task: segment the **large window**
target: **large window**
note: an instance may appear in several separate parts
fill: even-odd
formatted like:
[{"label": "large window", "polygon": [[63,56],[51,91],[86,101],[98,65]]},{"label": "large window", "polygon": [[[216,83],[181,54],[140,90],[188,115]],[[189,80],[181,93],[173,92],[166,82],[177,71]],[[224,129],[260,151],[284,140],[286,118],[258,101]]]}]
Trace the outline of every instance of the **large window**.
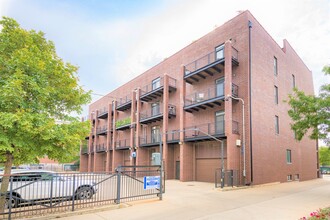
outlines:
[{"label": "large window", "polygon": [[225,95],[224,94],[224,78],[220,78],[221,79],[217,79],[215,82],[216,86],[216,97],[221,96]]},{"label": "large window", "polygon": [[221,45],[215,48],[215,60],[222,59],[224,58],[224,44]]},{"label": "large window", "polygon": [[276,86],[274,86],[274,93],[275,103],[277,106],[278,102],[278,87]]},{"label": "large window", "polygon": [[275,116],[275,133],[278,134],[279,134],[279,117],[277,116]]},{"label": "large window", "polygon": [[292,163],[292,159],[291,150],[287,149],[286,152],[286,160],[288,164],[291,164]]},{"label": "large window", "polygon": [[160,142],[160,127],[158,126],[153,126],[151,130],[151,142],[154,143]]},{"label": "large window", "polygon": [[215,133],[218,134],[224,134],[225,132],[225,121],[224,119],[225,115],[224,111],[219,111],[215,113]]},{"label": "large window", "polygon": [[151,106],[151,115],[154,116],[160,114],[160,103],[158,102],[154,103],[152,103]]},{"label": "large window", "polygon": [[160,77],[155,79],[152,81],[152,90],[154,90],[160,87],[161,85],[161,81]]},{"label": "large window", "polygon": [[277,59],[278,58],[274,57],[274,75],[277,76],[278,74],[278,66]]}]

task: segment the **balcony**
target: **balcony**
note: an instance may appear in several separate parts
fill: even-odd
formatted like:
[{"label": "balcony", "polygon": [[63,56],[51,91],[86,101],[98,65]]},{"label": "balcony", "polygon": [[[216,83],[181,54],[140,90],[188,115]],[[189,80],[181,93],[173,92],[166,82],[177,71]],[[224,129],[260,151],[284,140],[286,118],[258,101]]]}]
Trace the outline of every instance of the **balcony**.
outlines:
[{"label": "balcony", "polygon": [[[208,108],[212,108],[216,106],[221,106],[221,103],[224,102],[225,98],[224,91],[225,83],[200,91],[198,91],[185,97],[184,110],[191,113],[195,111],[204,110]],[[234,97],[238,97],[238,86],[234,84],[232,84],[232,96]]]},{"label": "balcony", "polygon": [[130,129],[131,125],[131,118],[130,117],[120,120],[116,121],[115,127],[116,125],[116,130],[125,130]]},{"label": "balcony", "polygon": [[[217,51],[213,51],[189,64],[185,65],[185,74],[184,78],[186,82],[192,84],[204,79],[209,76],[213,76],[214,74],[218,74],[222,72],[224,67],[225,60],[224,51],[224,46],[221,50]],[[238,52],[233,46],[232,49],[232,64],[237,66],[239,65],[238,58]]]},{"label": "balcony", "polygon": [[96,130],[96,134],[99,135],[103,136],[107,135],[107,130],[108,132],[107,126],[102,126],[104,127],[98,127]]},{"label": "balcony", "polygon": [[128,139],[122,139],[124,140],[119,140],[115,142],[115,149],[121,150],[125,150],[130,148],[130,140]]},{"label": "balcony", "polygon": [[[164,78],[162,77],[155,80],[150,84],[145,86],[141,89],[141,95],[140,97],[141,101],[149,102],[162,96],[164,92]],[[176,89],[176,79],[169,77],[169,92],[175,91]]]},{"label": "balcony", "polygon": [[225,133],[225,122],[224,120],[216,123],[210,123],[198,125],[190,127],[187,127],[185,133],[185,141],[188,142],[205,141],[209,140],[213,140],[213,139],[205,134],[206,133],[216,138],[220,139],[224,139],[226,138]]},{"label": "balcony", "polygon": [[[163,120],[163,116],[164,117],[162,105],[158,105],[158,106],[153,107],[149,110],[140,113],[140,123],[145,124],[153,123],[154,122]],[[176,107],[173,105],[168,104],[168,117],[169,119],[176,116]]]},{"label": "balcony", "polygon": [[118,100],[116,109],[119,111],[125,111],[131,108],[132,104],[132,101],[130,97],[129,96],[128,94],[127,96],[126,96],[123,98],[121,98]]},{"label": "balcony", "polygon": [[103,108],[105,109],[101,109],[98,111],[97,118],[101,119],[105,119],[108,118],[108,112],[107,108]]},{"label": "balcony", "polygon": [[106,152],[106,144],[102,143],[104,144],[100,144],[96,145],[96,151],[97,153]]},{"label": "balcony", "polygon": [[171,130],[173,131],[169,131],[166,135],[166,140],[168,144],[174,143],[178,143],[180,139],[180,131],[178,130]]},{"label": "balcony", "polygon": [[146,147],[159,146],[160,142],[160,135],[147,135],[149,136],[140,137],[139,139],[139,143],[140,147]]},{"label": "balcony", "polygon": [[81,154],[86,155],[84,154],[88,154],[88,145],[83,145],[81,149]]}]

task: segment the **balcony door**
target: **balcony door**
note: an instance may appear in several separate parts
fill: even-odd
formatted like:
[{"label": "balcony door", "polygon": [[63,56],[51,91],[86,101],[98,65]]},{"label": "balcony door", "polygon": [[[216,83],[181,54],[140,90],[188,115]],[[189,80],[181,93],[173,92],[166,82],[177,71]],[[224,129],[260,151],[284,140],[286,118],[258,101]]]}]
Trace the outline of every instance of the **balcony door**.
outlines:
[{"label": "balcony door", "polygon": [[153,80],[152,83],[152,90],[154,90],[160,87],[160,78],[157,78]]},{"label": "balcony door", "polygon": [[160,103],[158,102],[154,103],[152,103],[151,106],[151,115],[154,116],[158,115],[160,112]]},{"label": "balcony door", "polygon": [[219,111],[215,113],[215,134],[224,134],[225,132],[225,115],[224,111]]},{"label": "balcony door", "polygon": [[216,97],[220,96],[224,96],[224,88],[225,90],[224,85],[224,77],[220,78],[215,81],[216,86],[215,84],[216,90],[215,88]]},{"label": "balcony door", "polygon": [[152,143],[155,143],[160,142],[160,127],[158,126],[153,126],[151,130],[151,139]]}]

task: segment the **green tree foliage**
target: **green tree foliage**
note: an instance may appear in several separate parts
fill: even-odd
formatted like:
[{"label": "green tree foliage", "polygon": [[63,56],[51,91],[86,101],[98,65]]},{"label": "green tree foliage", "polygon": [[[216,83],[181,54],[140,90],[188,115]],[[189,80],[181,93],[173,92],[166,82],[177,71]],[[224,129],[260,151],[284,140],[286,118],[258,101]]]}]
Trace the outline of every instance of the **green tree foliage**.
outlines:
[{"label": "green tree foliage", "polygon": [[[304,137],[306,133],[310,131],[309,137],[312,139],[319,139],[324,140],[329,147],[330,141],[330,84],[326,82],[321,88],[319,96],[306,95],[303,91],[296,90],[295,88],[294,93],[295,94],[289,95],[289,104],[291,108],[288,113],[293,121],[291,127],[294,131],[298,140],[300,140]],[[329,65],[323,68],[324,75],[330,75],[330,67]]]},{"label": "green tree foliage", "polygon": [[324,166],[326,165],[330,165],[330,148],[326,147],[320,147],[319,150],[319,161],[320,165]]},{"label": "green tree foliage", "polygon": [[[0,127],[0,162],[5,162],[5,174],[10,174],[12,164],[35,163],[42,157],[46,155],[51,159],[66,161],[76,156],[79,151],[80,141],[89,133],[89,122],[80,122],[78,118],[70,117],[71,112],[81,113],[82,105],[90,102],[90,92],[85,92],[78,84],[77,67],[63,61],[56,53],[54,43],[45,39],[44,33],[23,29],[16,21],[10,18],[4,17],[0,21]],[[3,178],[1,186],[1,192],[7,192],[7,178]],[[0,199],[0,210],[3,206],[3,199]]]}]

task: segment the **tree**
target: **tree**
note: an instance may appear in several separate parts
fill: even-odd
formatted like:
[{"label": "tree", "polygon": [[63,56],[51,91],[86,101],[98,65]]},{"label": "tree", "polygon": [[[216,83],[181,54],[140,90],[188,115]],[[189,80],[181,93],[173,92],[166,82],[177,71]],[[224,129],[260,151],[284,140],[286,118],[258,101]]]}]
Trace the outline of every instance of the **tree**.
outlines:
[{"label": "tree", "polygon": [[320,165],[324,166],[325,165],[330,165],[330,148],[326,147],[320,147],[319,150],[319,161]]},{"label": "tree", "polygon": [[44,33],[23,29],[14,19],[3,17],[0,21],[0,69],[0,162],[5,162],[5,170],[1,185],[0,212],[4,210],[5,198],[9,183],[9,176],[13,164],[36,163],[38,159],[46,155],[51,159],[55,159],[61,162],[76,156],[79,149],[80,141],[89,133],[89,122],[80,122],[78,118],[70,116],[71,112],[81,113],[81,106],[90,101],[90,92],[85,92],[78,84],[77,67],[63,61],[56,53],[54,43],[45,39]]},{"label": "tree", "polygon": [[[306,95],[303,91],[300,91],[294,88],[294,94],[289,95],[289,104],[292,108],[287,112],[293,121],[291,125],[292,130],[295,132],[297,140],[301,140],[307,132],[311,131],[309,137],[315,140],[319,139],[324,141],[329,147],[330,143],[330,84],[326,82],[321,88],[319,96]],[[323,68],[324,75],[330,75],[330,66],[328,65]]]}]

